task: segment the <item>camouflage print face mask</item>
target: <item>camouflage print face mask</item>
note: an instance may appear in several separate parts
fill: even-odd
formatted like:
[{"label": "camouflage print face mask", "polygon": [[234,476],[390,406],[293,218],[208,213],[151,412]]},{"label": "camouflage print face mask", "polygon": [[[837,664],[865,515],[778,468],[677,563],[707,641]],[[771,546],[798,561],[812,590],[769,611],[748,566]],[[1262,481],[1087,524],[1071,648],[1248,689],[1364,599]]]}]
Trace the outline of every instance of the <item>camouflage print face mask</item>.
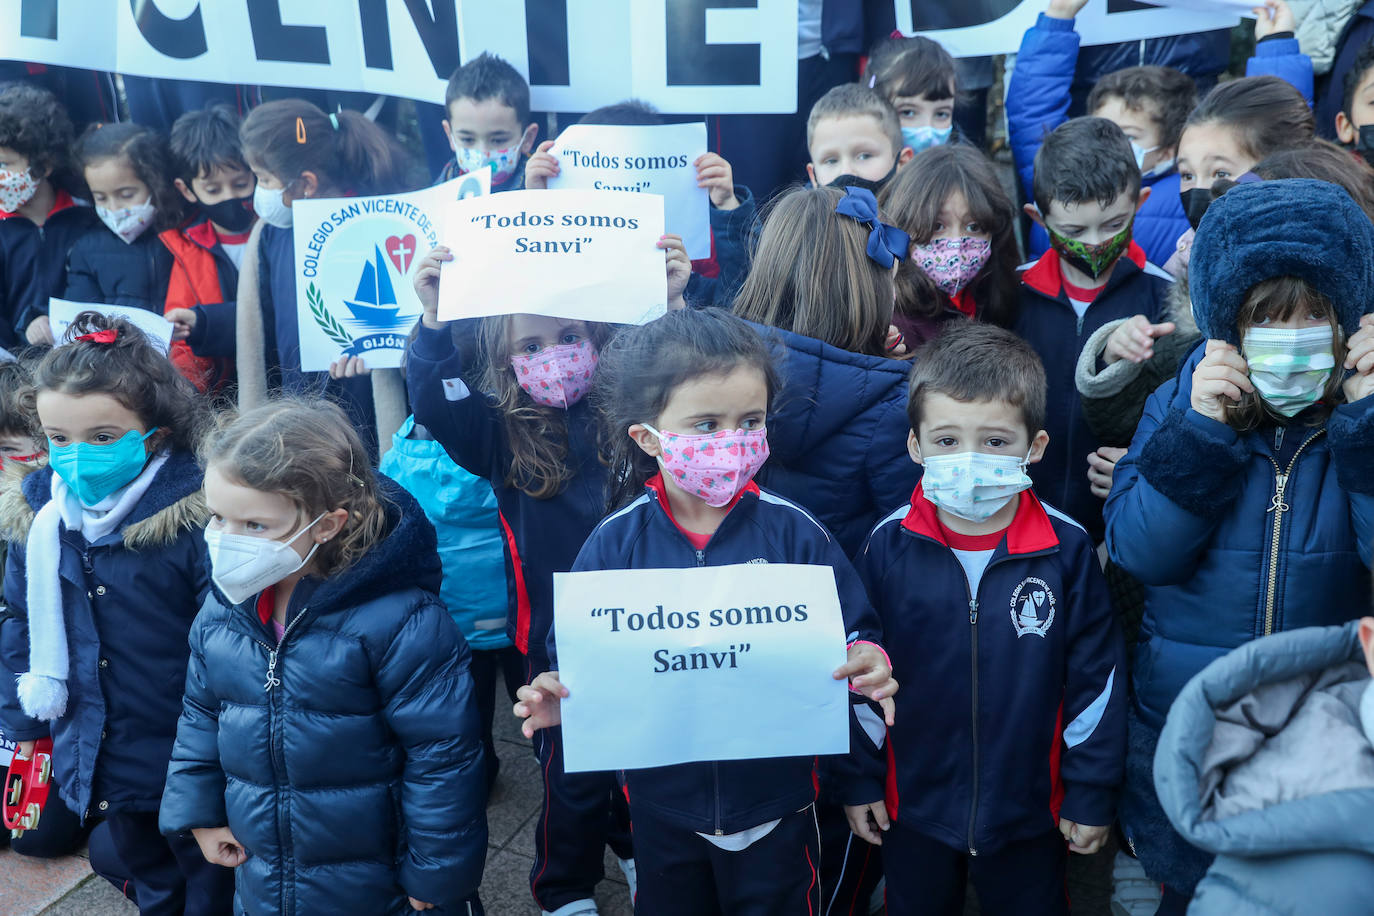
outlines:
[{"label": "camouflage print face mask", "polygon": [[1103,242],[1096,244],[1088,244],[1081,241],[1066,238],[1047,226],[1052,248],[1057,252],[1063,260],[1094,279],[1098,278],[1111,268],[1128,247],[1132,239],[1133,221],[1127,224],[1118,234]]}]

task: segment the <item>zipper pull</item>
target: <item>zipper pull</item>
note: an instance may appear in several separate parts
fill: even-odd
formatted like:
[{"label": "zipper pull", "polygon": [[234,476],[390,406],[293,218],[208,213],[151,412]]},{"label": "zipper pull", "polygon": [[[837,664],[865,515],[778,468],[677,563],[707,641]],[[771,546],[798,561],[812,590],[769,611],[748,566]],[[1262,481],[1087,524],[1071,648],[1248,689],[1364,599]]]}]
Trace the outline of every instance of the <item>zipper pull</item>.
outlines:
[{"label": "zipper pull", "polygon": [[1276,453],[1281,450],[1285,431],[1285,427],[1280,426],[1275,429],[1274,444],[1274,449]]},{"label": "zipper pull", "polygon": [[969,621],[971,625],[976,625],[978,613],[978,603],[976,599],[972,598],[968,601],[969,607]]},{"label": "zipper pull", "polygon": [[1284,501],[1284,497],[1287,481],[1288,483],[1288,475],[1284,474],[1277,474],[1275,482],[1276,487],[1275,493],[1267,510],[1266,515],[1270,512],[1276,512],[1281,514],[1289,510],[1290,506]]},{"label": "zipper pull", "polygon": [[275,687],[280,686],[281,680],[275,676],[275,669],[277,664],[278,654],[276,649],[269,650],[269,661],[264,688],[265,692],[269,692]]}]

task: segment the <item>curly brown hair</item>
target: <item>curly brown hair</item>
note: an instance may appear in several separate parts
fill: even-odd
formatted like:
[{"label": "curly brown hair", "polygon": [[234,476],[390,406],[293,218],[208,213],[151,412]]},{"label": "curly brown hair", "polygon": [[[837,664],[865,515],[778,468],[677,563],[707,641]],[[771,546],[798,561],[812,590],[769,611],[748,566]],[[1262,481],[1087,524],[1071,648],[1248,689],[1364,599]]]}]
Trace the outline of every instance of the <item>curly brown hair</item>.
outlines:
[{"label": "curly brown hair", "polygon": [[50,91],[22,81],[0,84],[0,144],[28,158],[31,173],[37,178],[67,171],[67,152],[73,143],[74,129],[66,109]]},{"label": "curly brown hair", "polygon": [[30,365],[21,359],[0,363],[0,435],[14,435],[32,438],[43,447],[46,442],[32,405],[30,394],[34,382]]}]

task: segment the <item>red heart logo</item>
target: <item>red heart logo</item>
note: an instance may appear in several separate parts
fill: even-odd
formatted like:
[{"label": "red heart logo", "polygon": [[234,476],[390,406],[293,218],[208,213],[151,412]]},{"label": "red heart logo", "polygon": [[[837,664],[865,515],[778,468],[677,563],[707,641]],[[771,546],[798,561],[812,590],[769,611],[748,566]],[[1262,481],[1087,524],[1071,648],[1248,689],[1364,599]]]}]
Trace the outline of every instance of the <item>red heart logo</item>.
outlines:
[{"label": "red heart logo", "polygon": [[408,234],[402,238],[395,236],[388,237],[385,243],[385,249],[392,263],[401,275],[406,274],[415,254],[417,241],[413,234]]}]

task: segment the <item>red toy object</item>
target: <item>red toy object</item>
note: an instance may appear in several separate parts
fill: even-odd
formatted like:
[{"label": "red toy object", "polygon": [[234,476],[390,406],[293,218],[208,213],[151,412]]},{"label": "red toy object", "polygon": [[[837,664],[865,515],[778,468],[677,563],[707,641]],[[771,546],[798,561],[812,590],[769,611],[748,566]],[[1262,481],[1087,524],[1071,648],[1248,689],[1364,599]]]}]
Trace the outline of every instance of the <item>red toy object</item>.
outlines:
[{"label": "red toy object", "polygon": [[3,805],[3,816],[4,826],[11,830],[12,837],[21,837],[24,831],[38,827],[41,814],[48,795],[51,775],[51,754],[53,746],[51,737],[36,740],[32,759],[20,759],[16,753],[10,764],[5,781]]}]

